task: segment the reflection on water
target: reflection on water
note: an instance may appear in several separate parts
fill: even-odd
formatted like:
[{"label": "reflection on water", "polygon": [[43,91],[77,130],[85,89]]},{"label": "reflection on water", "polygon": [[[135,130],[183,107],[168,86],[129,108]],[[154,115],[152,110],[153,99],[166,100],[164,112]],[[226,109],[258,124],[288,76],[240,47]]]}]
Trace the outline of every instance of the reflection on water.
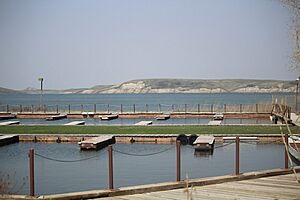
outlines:
[{"label": "reflection on water", "polygon": [[[29,194],[29,185],[27,177],[29,173],[28,152],[29,148],[34,148],[35,152],[46,157],[61,160],[65,160],[66,162],[56,162],[35,156],[35,172],[36,194],[48,194],[90,190],[100,189],[104,189],[108,187],[108,165],[107,148],[97,151],[80,151],[78,144],[54,144],[32,143],[17,143],[6,146],[0,147],[0,172],[11,174],[15,174],[13,181],[20,185],[25,178],[26,184],[20,189],[19,194]],[[113,145],[113,149],[118,150],[113,152],[114,172],[114,182],[116,187],[174,181],[176,180],[176,151],[175,144],[171,145],[155,144],[117,144]],[[194,149],[189,146],[181,146],[181,171],[182,177],[197,178],[230,174],[234,174],[235,145],[233,144],[216,148],[212,154],[195,153]],[[283,145],[277,144],[250,144],[240,143],[240,171],[242,172],[284,167],[284,149]],[[67,162],[71,160],[85,160],[78,162]],[[85,161],[90,157],[94,158]]]},{"label": "reflection on water", "polygon": [[194,150],[194,156],[197,157],[209,157],[213,155],[213,151],[215,150],[204,151]]}]

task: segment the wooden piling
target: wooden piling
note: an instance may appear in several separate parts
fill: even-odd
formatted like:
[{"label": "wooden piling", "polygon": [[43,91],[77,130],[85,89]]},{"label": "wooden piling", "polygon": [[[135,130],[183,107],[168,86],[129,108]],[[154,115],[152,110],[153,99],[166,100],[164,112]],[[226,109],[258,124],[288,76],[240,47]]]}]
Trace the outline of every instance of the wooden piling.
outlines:
[{"label": "wooden piling", "polygon": [[108,165],[109,169],[109,189],[112,190],[114,189],[113,180],[113,154],[112,145],[109,145],[108,148],[108,153],[109,163],[108,161],[109,167]]},{"label": "wooden piling", "polygon": [[176,177],[177,182],[179,182],[181,178],[180,176],[181,174],[180,175],[181,167],[181,159],[180,155],[181,157],[180,152],[181,154],[180,145],[180,141],[178,140],[176,141],[177,157],[177,179]]},{"label": "wooden piling", "polygon": [[34,196],[35,194],[34,179],[34,149],[30,149],[29,152],[28,157],[29,155],[29,162],[30,178],[30,196]]},{"label": "wooden piling", "polygon": [[239,175],[239,144],[240,140],[239,137],[236,137],[236,175]]},{"label": "wooden piling", "polygon": [[[287,148],[285,148],[285,154],[284,152],[285,156],[285,169],[288,169],[289,165],[288,164],[288,155]],[[286,134],[284,135],[285,143],[287,146],[288,144],[288,134]]]}]

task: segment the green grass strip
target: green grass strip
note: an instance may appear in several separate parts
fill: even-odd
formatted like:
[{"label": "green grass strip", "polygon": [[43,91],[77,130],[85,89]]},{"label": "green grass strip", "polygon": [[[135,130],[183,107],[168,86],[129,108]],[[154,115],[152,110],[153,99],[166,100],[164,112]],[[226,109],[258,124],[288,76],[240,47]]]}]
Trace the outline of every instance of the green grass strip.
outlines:
[{"label": "green grass strip", "polygon": [[[233,126],[199,126],[195,125],[189,126],[180,126],[176,125],[172,126],[63,126],[59,125],[51,126],[35,126],[18,125],[14,126],[0,126],[0,134],[183,134],[247,134],[280,134],[279,126],[246,126],[248,125],[243,126],[237,125],[238,126],[231,125]],[[300,127],[293,126],[290,130],[294,133],[300,133]],[[283,126],[285,131],[285,126]]]}]

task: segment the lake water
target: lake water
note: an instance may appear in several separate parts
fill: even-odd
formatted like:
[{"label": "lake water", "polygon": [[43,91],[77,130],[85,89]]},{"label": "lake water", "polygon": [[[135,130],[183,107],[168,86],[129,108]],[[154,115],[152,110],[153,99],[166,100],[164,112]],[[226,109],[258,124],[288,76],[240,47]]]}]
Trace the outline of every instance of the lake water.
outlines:
[{"label": "lake water", "polygon": [[[1,177],[10,174],[9,181],[17,184],[11,192],[19,194],[29,194],[29,182],[28,177],[29,171],[28,150],[33,147],[36,153],[50,158],[68,161],[92,158],[88,160],[76,162],[62,162],[52,161],[35,155],[35,177],[36,193],[40,195],[100,189],[108,188],[108,167],[107,148],[97,151],[80,151],[78,144],[54,144],[32,143],[18,143],[0,147],[0,167]],[[138,154],[149,154],[164,151],[164,152],[150,156],[134,156],[126,155],[116,152],[113,153],[114,168],[114,183],[116,188],[124,186],[146,184],[172,181],[176,181],[176,150],[175,145],[145,144],[114,144],[112,148],[123,153]],[[234,174],[235,145],[220,146],[216,144],[215,149],[212,155],[195,155],[191,146],[182,146],[181,151],[182,167],[181,174],[182,178],[188,177],[193,178],[208,177],[222,175]],[[284,149],[283,145],[277,144],[256,144],[240,143],[240,171],[243,172],[284,167]]]}]

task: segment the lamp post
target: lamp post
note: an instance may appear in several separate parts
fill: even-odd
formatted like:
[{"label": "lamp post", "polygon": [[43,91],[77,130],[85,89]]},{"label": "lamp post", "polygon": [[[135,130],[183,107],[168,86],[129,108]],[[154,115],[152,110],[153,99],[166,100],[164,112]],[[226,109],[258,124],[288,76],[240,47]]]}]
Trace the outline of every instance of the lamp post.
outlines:
[{"label": "lamp post", "polygon": [[299,111],[298,110],[298,98],[299,84],[300,78],[299,76],[296,80],[296,90],[295,105],[295,112]]},{"label": "lamp post", "polygon": [[42,103],[43,105],[42,99],[43,101],[42,97],[43,99],[43,80],[44,80],[41,76],[39,79],[38,77],[38,81],[40,81],[40,110],[42,107]]}]

